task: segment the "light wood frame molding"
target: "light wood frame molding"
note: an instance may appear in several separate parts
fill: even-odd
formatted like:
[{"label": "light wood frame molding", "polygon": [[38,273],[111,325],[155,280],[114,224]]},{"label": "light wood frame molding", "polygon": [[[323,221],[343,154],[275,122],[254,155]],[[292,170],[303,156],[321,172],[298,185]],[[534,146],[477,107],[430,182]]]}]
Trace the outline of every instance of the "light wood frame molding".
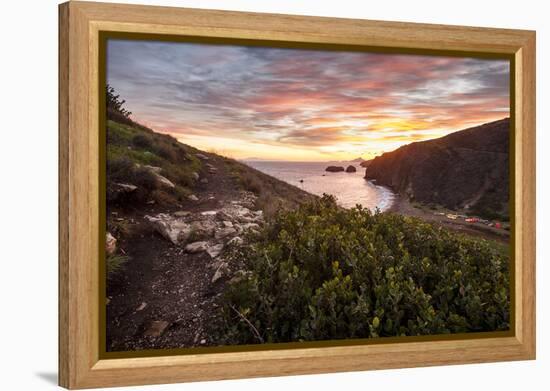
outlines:
[{"label": "light wood frame molding", "polygon": [[[59,6],[59,258],[59,384],[70,389],[83,388],[302,374],[531,359],[535,357],[535,32],[529,31],[282,15],[112,4],[71,1]],[[360,45],[374,47],[508,54],[514,59],[515,105],[511,116],[515,130],[514,171],[515,231],[513,235],[515,280],[513,284],[515,327],[508,337],[324,347],[135,358],[99,359],[99,256],[100,246],[98,214],[99,209],[98,114],[98,44],[100,31],[128,32],[326,44]]]}]

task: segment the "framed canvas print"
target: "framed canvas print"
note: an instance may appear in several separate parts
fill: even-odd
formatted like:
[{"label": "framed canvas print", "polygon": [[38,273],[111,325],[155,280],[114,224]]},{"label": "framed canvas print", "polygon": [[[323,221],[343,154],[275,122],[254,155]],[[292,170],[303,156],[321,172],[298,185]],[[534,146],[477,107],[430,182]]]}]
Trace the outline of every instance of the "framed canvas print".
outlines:
[{"label": "framed canvas print", "polygon": [[79,2],[60,4],[60,385],[69,388],[82,388],[530,359],[535,359],[535,32],[527,31]]}]

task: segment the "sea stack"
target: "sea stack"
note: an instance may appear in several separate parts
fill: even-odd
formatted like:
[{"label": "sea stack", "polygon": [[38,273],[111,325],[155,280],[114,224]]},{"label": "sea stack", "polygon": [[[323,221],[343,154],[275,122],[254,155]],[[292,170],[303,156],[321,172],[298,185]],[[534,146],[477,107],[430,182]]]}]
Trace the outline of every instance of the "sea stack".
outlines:
[{"label": "sea stack", "polygon": [[350,165],[346,168],[346,172],[349,173],[355,173],[357,171],[355,166],[351,165]]},{"label": "sea stack", "polygon": [[344,167],[340,166],[328,166],[325,171],[330,172],[341,172],[345,171]]}]

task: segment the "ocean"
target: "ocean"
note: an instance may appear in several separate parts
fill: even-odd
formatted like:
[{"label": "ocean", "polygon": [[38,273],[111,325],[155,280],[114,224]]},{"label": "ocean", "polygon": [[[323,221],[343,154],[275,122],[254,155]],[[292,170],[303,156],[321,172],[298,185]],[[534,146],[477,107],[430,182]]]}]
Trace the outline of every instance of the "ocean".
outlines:
[{"label": "ocean", "polygon": [[[390,189],[376,185],[364,179],[365,168],[361,167],[358,163],[338,162],[297,162],[275,161],[245,160],[244,163],[262,172],[300,188],[310,193],[321,196],[325,193],[335,196],[339,205],[346,208],[352,208],[358,204],[366,208],[373,210],[377,208],[383,211],[391,207],[395,195]],[[354,173],[339,172],[337,173],[325,172],[326,166],[333,165],[346,167],[351,164],[358,170]]]}]

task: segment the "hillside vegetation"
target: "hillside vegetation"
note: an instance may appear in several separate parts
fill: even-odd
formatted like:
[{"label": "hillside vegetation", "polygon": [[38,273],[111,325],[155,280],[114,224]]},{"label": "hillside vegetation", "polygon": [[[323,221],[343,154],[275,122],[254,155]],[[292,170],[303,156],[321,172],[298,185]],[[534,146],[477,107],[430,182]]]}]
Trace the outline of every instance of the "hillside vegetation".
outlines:
[{"label": "hillside vegetation", "polygon": [[404,336],[502,330],[509,329],[509,256],[496,250],[486,241],[453,233],[416,219],[393,214],[375,213],[359,208],[347,210],[338,207],[332,197],[326,196],[321,200],[313,202],[296,210],[279,214],[249,246],[234,252],[230,262],[241,263],[243,272],[232,280],[225,296],[224,315],[219,332],[221,343],[245,343],[280,342],[387,336]]},{"label": "hillside vegetation", "polygon": [[[193,149],[178,142],[173,137],[156,133],[149,129],[135,124],[125,124],[109,120],[107,124],[107,194],[108,200],[117,201],[119,193],[119,184],[127,184],[137,186],[136,192],[132,196],[133,201],[138,202],[152,199],[162,204],[171,205],[184,201],[185,197],[190,194],[198,178],[196,174],[201,167],[201,161],[194,156]],[[173,186],[159,179],[156,174],[160,174],[171,182]],[[129,199],[123,199],[125,203]]]},{"label": "hillside vegetation", "polygon": [[[158,133],[132,120],[119,97],[110,89],[108,95],[107,149],[107,241],[107,351],[119,351],[233,344],[420,335],[506,330],[510,327],[509,254],[491,242],[458,234],[414,218],[390,213],[374,213],[363,208],[342,209],[331,196],[319,198],[232,159],[184,145],[171,136]],[[416,192],[417,176],[406,169],[411,163],[394,163],[399,175],[393,179],[406,178]],[[374,172],[383,173],[387,158],[372,161],[367,169],[379,165]],[[448,156],[447,146],[441,142],[427,149],[443,151],[437,156]],[[483,193],[476,204],[487,205]],[[461,148],[480,149],[476,146],[463,144]],[[496,140],[493,153],[500,154]]]},{"label": "hillside vegetation", "polygon": [[412,201],[443,206],[448,209],[462,210],[491,219],[495,218],[509,220],[509,152],[510,122],[507,118],[501,120],[453,133],[442,138],[409,144],[375,158],[371,162],[366,170],[366,179],[376,180],[376,184],[387,186]]}]

